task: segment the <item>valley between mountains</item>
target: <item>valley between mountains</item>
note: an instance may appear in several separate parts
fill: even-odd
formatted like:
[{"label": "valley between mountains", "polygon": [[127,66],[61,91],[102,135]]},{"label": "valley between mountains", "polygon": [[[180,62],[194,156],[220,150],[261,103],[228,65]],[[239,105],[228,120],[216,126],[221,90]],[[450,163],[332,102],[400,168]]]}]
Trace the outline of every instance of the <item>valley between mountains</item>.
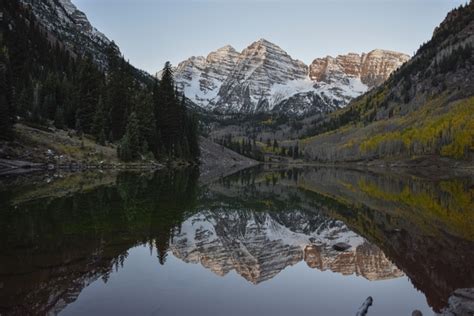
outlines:
[{"label": "valley between mountains", "polygon": [[[474,40],[474,0],[455,8],[454,1],[304,1],[304,6],[295,5],[295,0],[261,1],[261,10],[245,1],[162,1],[0,0],[0,309],[0,315],[332,315],[436,316],[474,315]],[[183,60],[172,65],[178,51]],[[412,10],[429,6],[430,13]],[[139,69],[128,58],[149,68]],[[199,49],[206,56],[190,56]],[[219,27],[217,34],[204,30]]]},{"label": "valley between mountains", "polygon": [[[126,61],[116,44],[93,26],[84,14],[69,0],[34,1],[22,0],[6,8],[2,17],[7,32],[1,44],[3,49],[1,73],[3,80],[2,98],[8,101],[2,107],[2,141],[0,156],[4,168],[15,168],[34,163],[58,165],[57,157],[62,157],[64,165],[118,165],[135,161],[150,166],[157,162],[165,164],[198,164],[200,151],[208,151],[200,163],[214,165],[219,153],[209,153],[223,146],[247,158],[233,160],[237,166],[250,159],[262,162],[297,163],[346,163],[408,168],[417,167],[472,170],[474,155],[474,2],[452,10],[434,31],[431,40],[422,44],[414,56],[378,48],[362,54],[352,53],[336,56],[317,57],[308,64],[292,57],[283,48],[265,39],[256,40],[240,52],[228,45],[202,56],[190,57],[173,67],[167,63],[164,69],[152,75],[136,68]],[[197,147],[199,135],[217,144]],[[25,63],[24,47],[29,47],[31,62]],[[91,83],[74,89],[79,79]],[[36,31],[21,33],[28,25]]]},{"label": "valley between mountains", "polygon": [[258,160],[278,162],[305,161],[323,163],[351,163],[410,168],[414,167],[457,168],[468,169],[472,167],[474,143],[474,68],[473,44],[474,40],[474,6],[472,2],[450,12],[442,23],[435,29],[431,40],[422,44],[413,57],[401,53],[378,49],[362,54],[349,53],[335,57],[315,58],[309,66],[291,57],[280,47],[264,39],[256,41],[240,52],[229,45],[210,53],[207,57],[192,57],[178,64],[174,71],[176,83],[203,116],[209,137],[223,145]]}]

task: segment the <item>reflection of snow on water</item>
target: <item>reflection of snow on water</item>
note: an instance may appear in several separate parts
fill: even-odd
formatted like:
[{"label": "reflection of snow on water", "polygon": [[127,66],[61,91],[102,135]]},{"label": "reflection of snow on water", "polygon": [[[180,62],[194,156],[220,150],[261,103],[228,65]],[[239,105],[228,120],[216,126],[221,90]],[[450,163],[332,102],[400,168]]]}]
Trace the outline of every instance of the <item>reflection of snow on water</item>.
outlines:
[{"label": "reflection of snow on water", "polygon": [[[361,275],[368,279],[385,279],[400,277],[403,273],[395,267],[376,246],[370,244],[362,237],[350,230],[343,222],[314,214],[313,225],[308,224],[308,218],[311,214],[295,210],[287,217],[281,214],[258,212],[243,212],[224,210],[220,211],[204,211],[190,217],[183,222],[178,234],[173,236],[170,248],[174,255],[186,262],[199,263],[219,275],[224,275],[233,269],[253,283],[258,283],[271,278],[287,267],[303,260],[311,267],[324,271],[329,270],[347,275],[352,274]],[[341,252],[333,249],[333,245],[343,242],[351,246],[348,250]]]}]

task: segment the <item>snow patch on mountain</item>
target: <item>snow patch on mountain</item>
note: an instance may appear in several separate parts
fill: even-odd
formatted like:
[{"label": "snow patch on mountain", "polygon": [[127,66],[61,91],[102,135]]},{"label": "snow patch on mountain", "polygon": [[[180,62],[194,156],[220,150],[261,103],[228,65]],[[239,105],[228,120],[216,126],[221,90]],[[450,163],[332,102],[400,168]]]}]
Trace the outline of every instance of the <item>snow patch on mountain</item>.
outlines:
[{"label": "snow patch on mountain", "polygon": [[[216,110],[223,113],[248,113],[277,111],[295,115],[303,115],[316,112],[325,113],[344,106],[354,98],[380,84],[403,63],[408,60],[409,56],[392,51],[376,50],[360,55],[354,53],[333,57],[318,58],[309,66],[298,60],[293,59],[280,47],[264,39],[260,39],[250,45],[239,53],[229,45],[223,47],[205,57],[192,57],[180,63],[175,69],[175,79],[180,90],[197,105],[207,110]],[[156,77],[162,76],[159,71]]]},{"label": "snow patch on mountain", "polygon": [[[199,264],[221,276],[234,271],[252,283],[257,284],[270,279],[286,268],[304,260],[311,267],[324,271],[328,269],[346,275],[352,274],[361,275],[370,280],[399,277],[401,273],[383,254],[380,250],[352,231],[343,222],[315,213],[308,213],[297,210],[292,210],[285,214],[267,213],[258,213],[224,208],[217,210],[204,210],[186,219],[170,240],[170,249],[174,256],[186,262]],[[343,242],[352,246],[342,253],[332,248],[337,242]]]},{"label": "snow patch on mountain", "polygon": [[315,90],[315,82],[310,80],[309,78],[304,78],[306,79],[292,80],[285,83],[277,83],[272,85],[270,91],[271,98],[270,100],[271,104],[276,104],[288,98],[297,93],[304,92],[309,92]]}]

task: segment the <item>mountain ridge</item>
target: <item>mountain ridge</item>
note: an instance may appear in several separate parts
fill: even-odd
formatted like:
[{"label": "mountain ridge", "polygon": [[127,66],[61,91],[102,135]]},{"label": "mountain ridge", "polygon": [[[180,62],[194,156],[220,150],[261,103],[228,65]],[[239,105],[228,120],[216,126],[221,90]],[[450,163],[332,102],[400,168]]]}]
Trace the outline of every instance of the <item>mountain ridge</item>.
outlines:
[{"label": "mountain ridge", "polygon": [[[326,113],[345,106],[349,101],[384,81],[397,68],[409,59],[408,55],[391,51],[379,49],[360,55],[354,53],[326,58],[334,59],[357,55],[372,67],[366,66],[364,70],[365,78],[357,73],[326,68],[320,71],[321,77],[314,74],[318,58],[308,65],[298,59],[294,59],[279,46],[263,38],[252,43],[240,52],[230,45],[217,49],[206,56],[193,56],[175,66],[175,79],[180,90],[197,105],[207,110],[227,114],[243,113],[248,114],[264,112],[283,112],[290,115],[305,115],[317,112]],[[213,61],[222,60],[222,67]],[[362,61],[353,67],[362,68]],[[160,77],[160,71],[155,76]],[[220,76],[215,76],[216,71]]]},{"label": "mountain ridge", "polygon": [[[371,88],[381,85],[399,65],[397,61],[401,53],[395,51],[380,49],[374,49],[366,53],[359,54],[350,52],[343,55],[339,55],[335,57],[329,56],[322,58],[316,58],[310,65],[309,75],[312,80],[323,81],[328,80],[327,76],[331,77],[331,64],[334,63],[335,68],[332,72],[340,71],[351,76],[360,77],[362,82]],[[321,63],[324,67],[320,68]]]},{"label": "mountain ridge", "polygon": [[69,0],[51,0],[38,2],[33,0],[21,0],[20,2],[29,7],[47,30],[58,36],[61,41],[67,45],[69,50],[75,53],[86,54],[90,54],[98,65],[103,68],[107,68],[107,58],[105,53],[107,46],[113,42],[94,27],[89,21],[85,13],[81,11]]},{"label": "mountain ridge", "polygon": [[441,158],[460,160],[468,162],[474,160],[474,119],[473,115],[474,97],[474,49],[474,1],[451,11],[443,22],[434,30],[432,39],[421,46],[413,58],[393,73],[384,84],[356,99],[346,108],[333,113],[328,117],[314,125],[314,136],[301,140],[305,148],[305,157],[310,160],[327,161],[365,161],[385,159],[393,159],[392,164],[400,163],[405,159],[427,157],[432,166]]},{"label": "mountain ridge", "polygon": [[[28,7],[48,34],[49,39],[52,43],[56,43],[62,46],[74,57],[81,56],[81,57],[90,56],[96,65],[102,70],[107,70],[109,67],[108,55],[111,47],[121,55],[120,48],[114,42],[92,25],[86,14],[82,11],[70,0],[48,0],[44,1],[28,0],[18,0],[22,5]],[[143,84],[149,84],[153,78],[148,72],[137,68],[130,64],[129,67],[135,78]]]},{"label": "mountain ridge", "polygon": [[[290,215],[268,213],[254,214],[232,209],[224,209],[215,211],[203,211],[188,218],[182,222],[179,231],[171,237],[170,249],[174,256],[188,263],[199,263],[217,275],[223,276],[233,270],[252,284],[258,284],[273,278],[286,268],[303,261],[311,268],[339,273],[343,275],[357,275],[369,280],[394,279],[404,275],[383,253],[378,247],[368,242],[362,237],[351,231],[343,222],[329,219],[322,215],[317,216],[295,209]],[[333,245],[343,241],[351,245],[350,251],[341,252],[333,249]],[[315,222],[308,224],[308,220],[317,217]]]}]

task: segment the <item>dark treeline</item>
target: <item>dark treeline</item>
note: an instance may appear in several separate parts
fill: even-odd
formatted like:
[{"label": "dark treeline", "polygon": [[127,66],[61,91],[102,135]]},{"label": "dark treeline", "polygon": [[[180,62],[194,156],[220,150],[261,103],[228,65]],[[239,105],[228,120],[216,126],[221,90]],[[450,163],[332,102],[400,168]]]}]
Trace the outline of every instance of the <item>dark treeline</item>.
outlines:
[{"label": "dark treeline", "polygon": [[13,124],[19,120],[39,126],[46,126],[51,124],[60,129],[73,129],[80,135],[85,134],[92,135],[99,144],[114,143],[118,144],[118,157],[126,162],[142,158],[197,160],[199,156],[198,133],[198,122],[194,115],[187,113],[184,103],[185,97],[177,92],[169,62],[165,65],[162,80],[146,79],[136,75],[136,70],[124,59],[116,45],[112,42],[108,47],[106,53],[108,61],[108,69],[100,69],[93,61],[92,56],[78,56],[39,24],[29,9],[16,1],[8,1],[2,5],[5,7],[2,25],[2,34],[0,38],[0,134],[3,139],[14,139]]},{"label": "dark treeline", "polygon": [[279,146],[278,141],[274,138],[273,142],[269,139],[268,138],[266,144],[267,148],[272,148],[272,152],[277,155],[282,156],[286,156],[294,159],[298,159],[302,156],[300,151],[298,142],[293,146]]},{"label": "dark treeline", "polygon": [[277,154],[281,156],[286,156],[291,158],[296,159],[302,158],[303,155],[302,154],[298,144],[294,145],[296,146],[282,147],[281,147],[279,152]]},{"label": "dark treeline", "polygon": [[302,154],[299,148],[298,142],[293,146],[280,146],[275,138],[272,143],[271,139],[267,139],[266,144],[266,148],[258,146],[255,138],[251,139],[250,138],[234,139],[232,134],[227,134],[219,138],[214,138],[213,141],[242,155],[259,161],[265,161],[265,153],[271,153],[275,155],[297,159],[301,158]]},{"label": "dark treeline", "polygon": [[244,156],[254,159],[258,161],[264,161],[264,154],[261,150],[256,143],[255,139],[250,139],[234,140],[231,134],[227,134],[220,138],[215,138],[213,141],[223,146]]}]

